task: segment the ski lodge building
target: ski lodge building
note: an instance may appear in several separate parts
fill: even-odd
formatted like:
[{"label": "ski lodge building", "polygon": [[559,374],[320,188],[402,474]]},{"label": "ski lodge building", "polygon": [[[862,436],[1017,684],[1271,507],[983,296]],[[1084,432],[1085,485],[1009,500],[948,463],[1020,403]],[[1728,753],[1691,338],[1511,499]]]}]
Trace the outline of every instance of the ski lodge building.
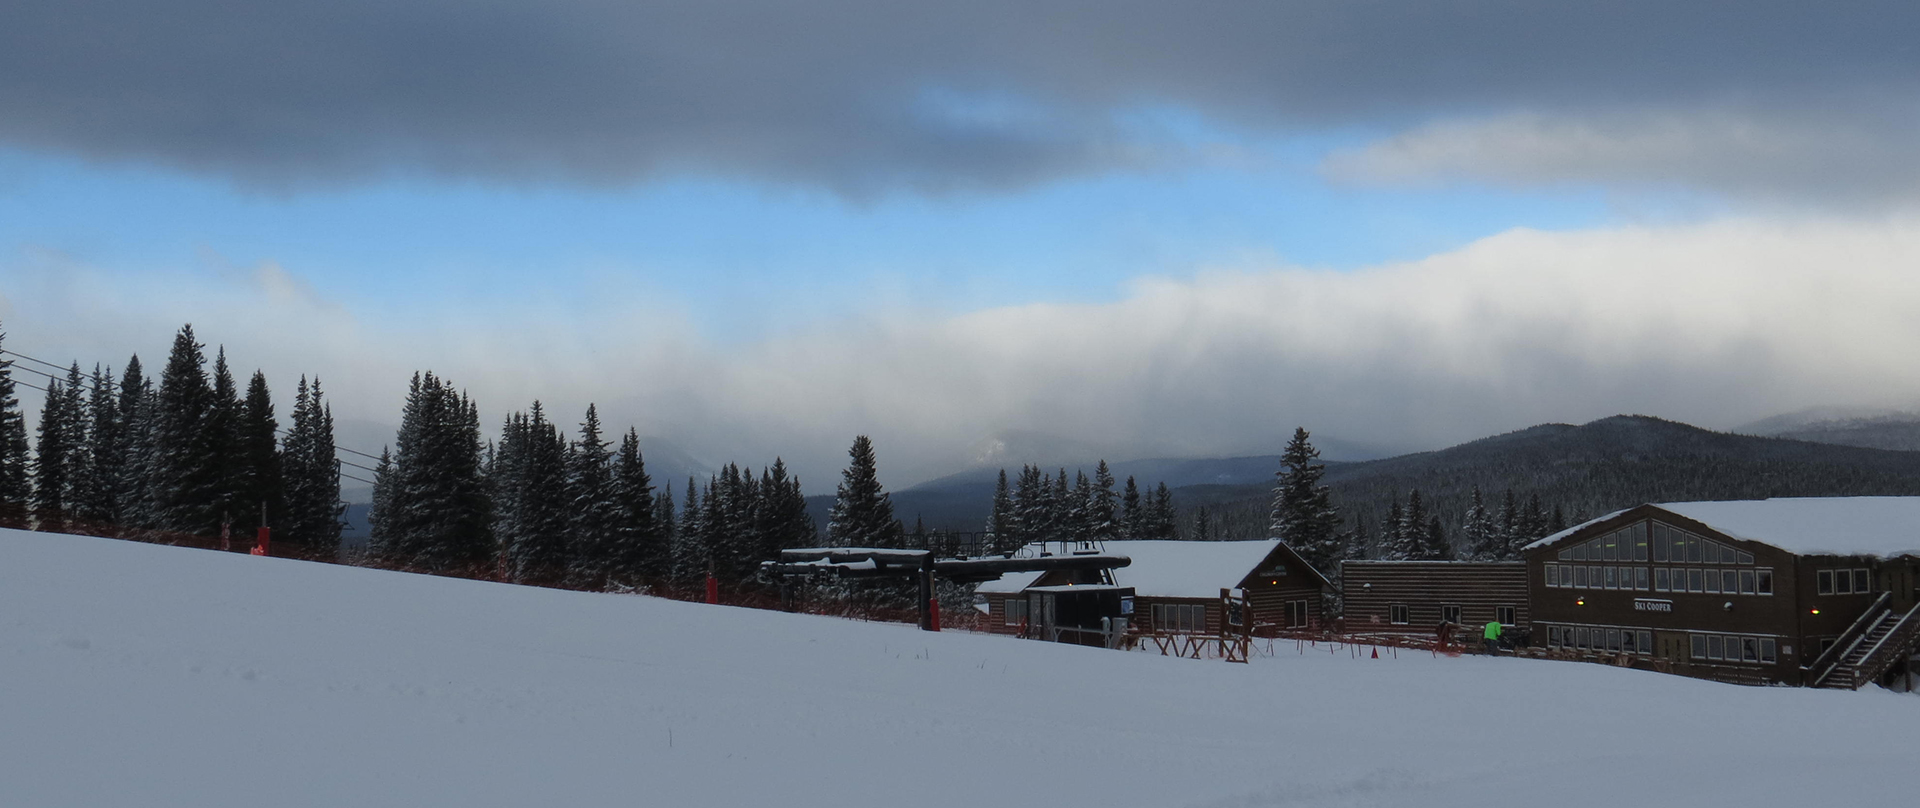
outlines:
[{"label": "ski lodge building", "polygon": [[1894,673],[1910,673],[1920,642],[1920,497],[1848,497],[1647,504],[1609,514],[1537,541],[1524,550],[1534,647],[1722,681],[1855,688]]},{"label": "ski lodge building", "polygon": [[1033,622],[1032,602],[1068,586],[1109,585],[1131,589],[1130,628],[1136,632],[1218,634],[1227,621],[1221,589],[1244,589],[1251,608],[1255,631],[1321,626],[1324,594],[1331,592],[1330,582],[1277,539],[1254,541],[1206,542],[1136,540],[1103,542],[1103,553],[1131,558],[1131,565],[1111,571],[1111,582],[1100,580],[1098,572],[1061,570],[1042,573],[1010,573],[976,587],[977,605],[985,614],[988,631],[1019,635]]},{"label": "ski lodge building", "polygon": [[1531,619],[1526,564],[1519,562],[1403,561],[1372,561],[1350,560],[1342,563],[1343,631],[1350,633],[1434,634],[1442,621],[1459,626],[1458,637],[1477,637],[1479,628],[1495,620],[1507,626],[1521,626]]}]

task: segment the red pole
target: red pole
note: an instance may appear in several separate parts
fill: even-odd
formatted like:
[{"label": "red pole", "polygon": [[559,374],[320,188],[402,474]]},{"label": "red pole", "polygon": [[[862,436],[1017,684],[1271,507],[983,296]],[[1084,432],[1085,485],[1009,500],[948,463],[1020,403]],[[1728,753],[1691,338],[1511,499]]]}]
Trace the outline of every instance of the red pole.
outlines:
[{"label": "red pole", "polygon": [[936,632],[941,630],[940,606],[937,598],[929,598],[930,630]]},{"label": "red pole", "polygon": [[705,602],[709,604],[719,604],[719,585],[717,579],[710,573],[706,576],[705,587]]},{"label": "red pole", "polygon": [[256,543],[251,552],[252,555],[256,555],[265,556],[269,555],[270,543],[270,528],[263,526],[257,529]]}]

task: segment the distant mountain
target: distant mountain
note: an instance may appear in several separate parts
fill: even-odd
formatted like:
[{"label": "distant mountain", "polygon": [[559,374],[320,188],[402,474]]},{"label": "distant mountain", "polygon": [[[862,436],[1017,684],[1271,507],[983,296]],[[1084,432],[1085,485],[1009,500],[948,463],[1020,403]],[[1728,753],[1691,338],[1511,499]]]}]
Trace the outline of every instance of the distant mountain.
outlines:
[{"label": "distant mountain", "polygon": [[1735,429],[1739,433],[1786,438],[1829,444],[1904,451],[1920,451],[1920,413],[1885,410],[1868,411],[1819,408],[1768,418]]},{"label": "distant mountain", "polygon": [[[1760,498],[1786,496],[1920,495],[1920,454],[1715,432],[1672,421],[1643,416],[1616,416],[1581,425],[1546,424],[1441,450],[1372,461],[1330,466],[1326,479],[1343,514],[1361,513],[1374,528],[1391,503],[1418,488],[1430,511],[1439,514],[1450,531],[1456,530],[1476,485],[1494,508],[1509,488],[1523,501],[1536,493],[1547,507],[1559,506],[1570,521],[1645,502]],[[1232,534],[1264,532],[1270,490],[1264,485],[1177,490],[1176,499],[1184,509],[1204,503],[1216,509]]]}]

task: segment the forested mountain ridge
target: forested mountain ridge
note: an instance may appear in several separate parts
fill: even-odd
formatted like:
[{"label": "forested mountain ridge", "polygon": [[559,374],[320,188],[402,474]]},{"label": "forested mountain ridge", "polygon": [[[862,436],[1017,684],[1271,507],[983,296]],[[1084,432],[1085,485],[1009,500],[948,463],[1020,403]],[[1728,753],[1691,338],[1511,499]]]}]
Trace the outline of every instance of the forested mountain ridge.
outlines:
[{"label": "forested mountain ridge", "polygon": [[[1416,489],[1450,530],[1458,526],[1474,487],[1494,501],[1510,489],[1522,502],[1536,495],[1548,511],[1558,507],[1569,522],[1644,502],[1760,498],[1785,496],[1920,495],[1920,452],[1882,450],[1717,432],[1654,417],[1622,414],[1581,425],[1545,424],[1440,450],[1371,461],[1329,466],[1325,479],[1337,507],[1350,521],[1357,514],[1375,526],[1396,500],[1404,500]],[[1220,522],[1215,533],[1231,537],[1264,533],[1270,486],[1175,490],[1182,508],[1209,505]]]}]

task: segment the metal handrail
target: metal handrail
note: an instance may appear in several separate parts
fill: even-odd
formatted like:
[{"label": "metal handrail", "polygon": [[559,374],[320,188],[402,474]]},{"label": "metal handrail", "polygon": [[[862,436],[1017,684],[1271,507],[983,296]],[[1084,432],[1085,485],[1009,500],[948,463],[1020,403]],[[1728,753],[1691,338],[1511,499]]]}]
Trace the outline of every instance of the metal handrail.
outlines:
[{"label": "metal handrail", "polygon": [[1889,641],[1896,641],[1892,648],[1898,649],[1909,639],[1900,635],[1911,628],[1920,628],[1920,621],[1915,620],[1916,614],[1920,612],[1920,603],[1913,607],[1862,657],[1858,665],[1854,685],[1856,690],[1862,685],[1863,681],[1877,679],[1883,668],[1891,664],[1891,659],[1881,662],[1878,658],[1888,647]]},{"label": "metal handrail", "polygon": [[[1892,592],[1884,592],[1869,607],[1832,645],[1809,665],[1801,669],[1806,672],[1820,671],[1812,681],[1812,686],[1819,686],[1860,642],[1885,611]],[[1827,661],[1828,655],[1836,655],[1834,659],[1822,669],[1822,664]],[[1852,641],[1846,642],[1850,636]]]}]

